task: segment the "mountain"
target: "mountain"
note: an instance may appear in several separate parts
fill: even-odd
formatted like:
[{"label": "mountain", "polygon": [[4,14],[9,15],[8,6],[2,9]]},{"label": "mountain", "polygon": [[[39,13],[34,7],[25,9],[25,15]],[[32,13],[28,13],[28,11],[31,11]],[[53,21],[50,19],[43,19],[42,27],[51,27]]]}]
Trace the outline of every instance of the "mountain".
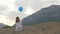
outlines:
[{"label": "mountain", "polygon": [[1,23],[0,24],[0,29],[4,27],[5,26],[7,26],[5,24]]},{"label": "mountain", "polygon": [[11,28],[11,26],[3,24],[4,23],[0,23],[0,29],[7,28]]},{"label": "mountain", "polygon": [[37,24],[44,22],[54,21],[52,22],[58,21],[56,22],[60,21],[60,5],[51,5],[51,6],[44,8],[43,8],[35,13],[23,19],[22,22],[24,26],[29,26]]}]

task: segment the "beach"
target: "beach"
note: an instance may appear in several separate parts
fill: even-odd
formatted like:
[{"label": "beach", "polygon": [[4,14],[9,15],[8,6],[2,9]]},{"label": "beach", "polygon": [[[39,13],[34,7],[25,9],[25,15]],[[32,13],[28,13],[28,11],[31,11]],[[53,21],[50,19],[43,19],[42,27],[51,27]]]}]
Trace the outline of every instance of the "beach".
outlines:
[{"label": "beach", "polygon": [[60,22],[44,22],[46,23],[42,23],[31,26],[24,26],[24,29],[22,31],[16,32],[14,27],[10,28],[0,29],[0,34],[60,34]]}]

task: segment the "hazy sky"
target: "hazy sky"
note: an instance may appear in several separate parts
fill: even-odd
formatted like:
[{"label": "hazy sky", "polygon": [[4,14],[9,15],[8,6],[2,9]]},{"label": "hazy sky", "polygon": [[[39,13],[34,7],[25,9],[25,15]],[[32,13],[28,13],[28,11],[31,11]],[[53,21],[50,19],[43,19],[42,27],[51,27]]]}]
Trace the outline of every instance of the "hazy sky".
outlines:
[{"label": "hazy sky", "polygon": [[[16,22],[15,21],[16,16],[19,16],[21,20],[29,15],[33,14],[34,13],[42,8],[47,7],[53,4],[55,5],[59,5],[60,4],[60,0],[0,0],[0,23],[3,23],[8,25],[12,25]],[[19,6],[22,6],[24,8],[23,12],[20,12],[17,10]]]}]

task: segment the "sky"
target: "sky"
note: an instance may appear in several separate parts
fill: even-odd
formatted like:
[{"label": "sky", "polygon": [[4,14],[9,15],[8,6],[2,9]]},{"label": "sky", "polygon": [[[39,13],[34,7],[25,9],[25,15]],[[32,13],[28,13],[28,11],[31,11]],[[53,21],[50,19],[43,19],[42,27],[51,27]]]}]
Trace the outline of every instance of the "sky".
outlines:
[{"label": "sky", "polygon": [[[24,18],[28,16],[31,15],[36,12],[42,8],[49,7],[47,6],[54,5],[60,5],[60,0],[0,0],[0,23],[4,23],[4,24],[12,26],[14,23],[15,25],[15,20],[18,15],[22,21],[23,19]],[[18,9],[20,6],[24,7],[23,8],[23,11],[21,12],[20,13]]]}]

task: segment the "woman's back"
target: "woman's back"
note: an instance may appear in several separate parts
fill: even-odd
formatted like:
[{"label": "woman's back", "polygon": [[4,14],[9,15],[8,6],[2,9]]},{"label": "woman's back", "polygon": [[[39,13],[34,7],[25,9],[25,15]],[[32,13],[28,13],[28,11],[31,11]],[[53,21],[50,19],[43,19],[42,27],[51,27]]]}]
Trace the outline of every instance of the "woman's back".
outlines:
[{"label": "woman's back", "polygon": [[15,31],[19,31],[23,30],[23,26],[22,23],[19,19],[19,17],[16,17],[15,29]]}]

